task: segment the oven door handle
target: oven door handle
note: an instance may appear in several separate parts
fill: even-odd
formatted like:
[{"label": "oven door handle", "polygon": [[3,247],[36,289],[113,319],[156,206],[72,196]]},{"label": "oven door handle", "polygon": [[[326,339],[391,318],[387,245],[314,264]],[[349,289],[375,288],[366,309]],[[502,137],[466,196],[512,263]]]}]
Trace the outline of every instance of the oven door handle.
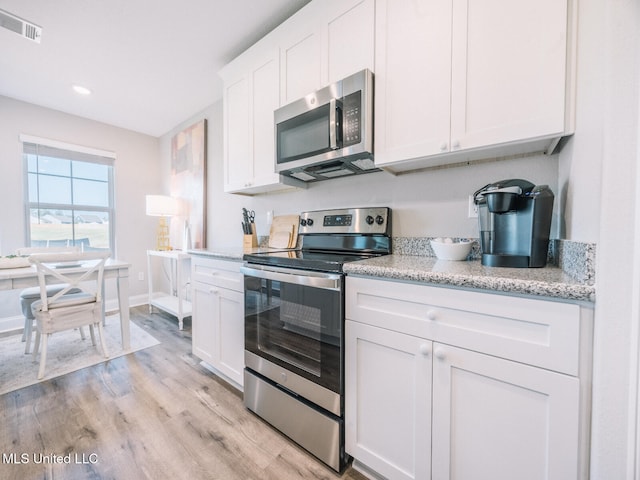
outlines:
[{"label": "oven door handle", "polygon": [[246,276],[263,279],[271,280],[323,289],[341,291],[341,275],[284,268],[255,266],[250,267],[245,265],[240,268],[240,272]]}]

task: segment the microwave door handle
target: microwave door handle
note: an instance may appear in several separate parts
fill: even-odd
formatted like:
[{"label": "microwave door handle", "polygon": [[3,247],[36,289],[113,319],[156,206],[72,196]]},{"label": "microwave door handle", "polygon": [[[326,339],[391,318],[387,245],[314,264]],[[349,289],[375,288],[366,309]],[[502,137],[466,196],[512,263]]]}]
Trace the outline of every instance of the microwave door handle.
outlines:
[{"label": "microwave door handle", "polygon": [[333,151],[339,148],[342,140],[341,135],[341,115],[339,102],[335,98],[331,98],[329,106],[330,110],[329,115],[330,115],[329,122],[330,122],[329,129],[329,133],[330,147]]}]

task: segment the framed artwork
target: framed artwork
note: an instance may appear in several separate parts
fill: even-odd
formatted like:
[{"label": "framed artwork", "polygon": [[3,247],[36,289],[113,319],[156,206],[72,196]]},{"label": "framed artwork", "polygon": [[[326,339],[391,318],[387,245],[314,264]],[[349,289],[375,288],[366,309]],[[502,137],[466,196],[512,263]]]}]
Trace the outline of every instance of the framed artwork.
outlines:
[{"label": "framed artwork", "polygon": [[187,241],[186,248],[206,248],[206,175],[207,153],[207,120],[203,119],[172,137],[171,142],[171,195],[181,199],[183,205],[182,226],[181,232],[183,236],[181,242],[184,248]]}]

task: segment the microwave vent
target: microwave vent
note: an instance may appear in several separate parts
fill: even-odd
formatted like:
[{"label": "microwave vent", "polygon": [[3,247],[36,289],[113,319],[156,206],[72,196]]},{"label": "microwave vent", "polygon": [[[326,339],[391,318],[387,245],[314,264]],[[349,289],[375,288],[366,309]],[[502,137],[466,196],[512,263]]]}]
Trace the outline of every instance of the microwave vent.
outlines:
[{"label": "microwave vent", "polygon": [[333,170],[321,172],[320,171],[319,175],[326,178],[335,178],[355,174],[355,172],[351,170],[345,169],[335,169],[337,170]]},{"label": "microwave vent", "polygon": [[308,181],[315,180],[315,177],[306,173],[302,171],[298,171],[300,172],[294,172],[289,175],[293,177],[306,182]]},{"label": "microwave vent", "polygon": [[374,162],[371,158],[364,158],[356,160],[355,160],[351,163],[362,170],[377,170],[377,168]]},{"label": "microwave vent", "polygon": [[24,37],[37,43],[41,43],[42,28],[34,24],[3,10],[0,10],[0,26],[16,33]]}]

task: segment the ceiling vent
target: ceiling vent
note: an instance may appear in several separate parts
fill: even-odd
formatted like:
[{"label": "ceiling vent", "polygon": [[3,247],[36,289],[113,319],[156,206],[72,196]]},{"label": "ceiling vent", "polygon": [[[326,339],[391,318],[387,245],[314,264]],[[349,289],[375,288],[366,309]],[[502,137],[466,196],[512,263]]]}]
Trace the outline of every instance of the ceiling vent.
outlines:
[{"label": "ceiling vent", "polygon": [[6,11],[0,10],[0,27],[2,27],[12,31],[24,37],[37,43],[41,41],[42,28],[34,24],[24,20]]}]

